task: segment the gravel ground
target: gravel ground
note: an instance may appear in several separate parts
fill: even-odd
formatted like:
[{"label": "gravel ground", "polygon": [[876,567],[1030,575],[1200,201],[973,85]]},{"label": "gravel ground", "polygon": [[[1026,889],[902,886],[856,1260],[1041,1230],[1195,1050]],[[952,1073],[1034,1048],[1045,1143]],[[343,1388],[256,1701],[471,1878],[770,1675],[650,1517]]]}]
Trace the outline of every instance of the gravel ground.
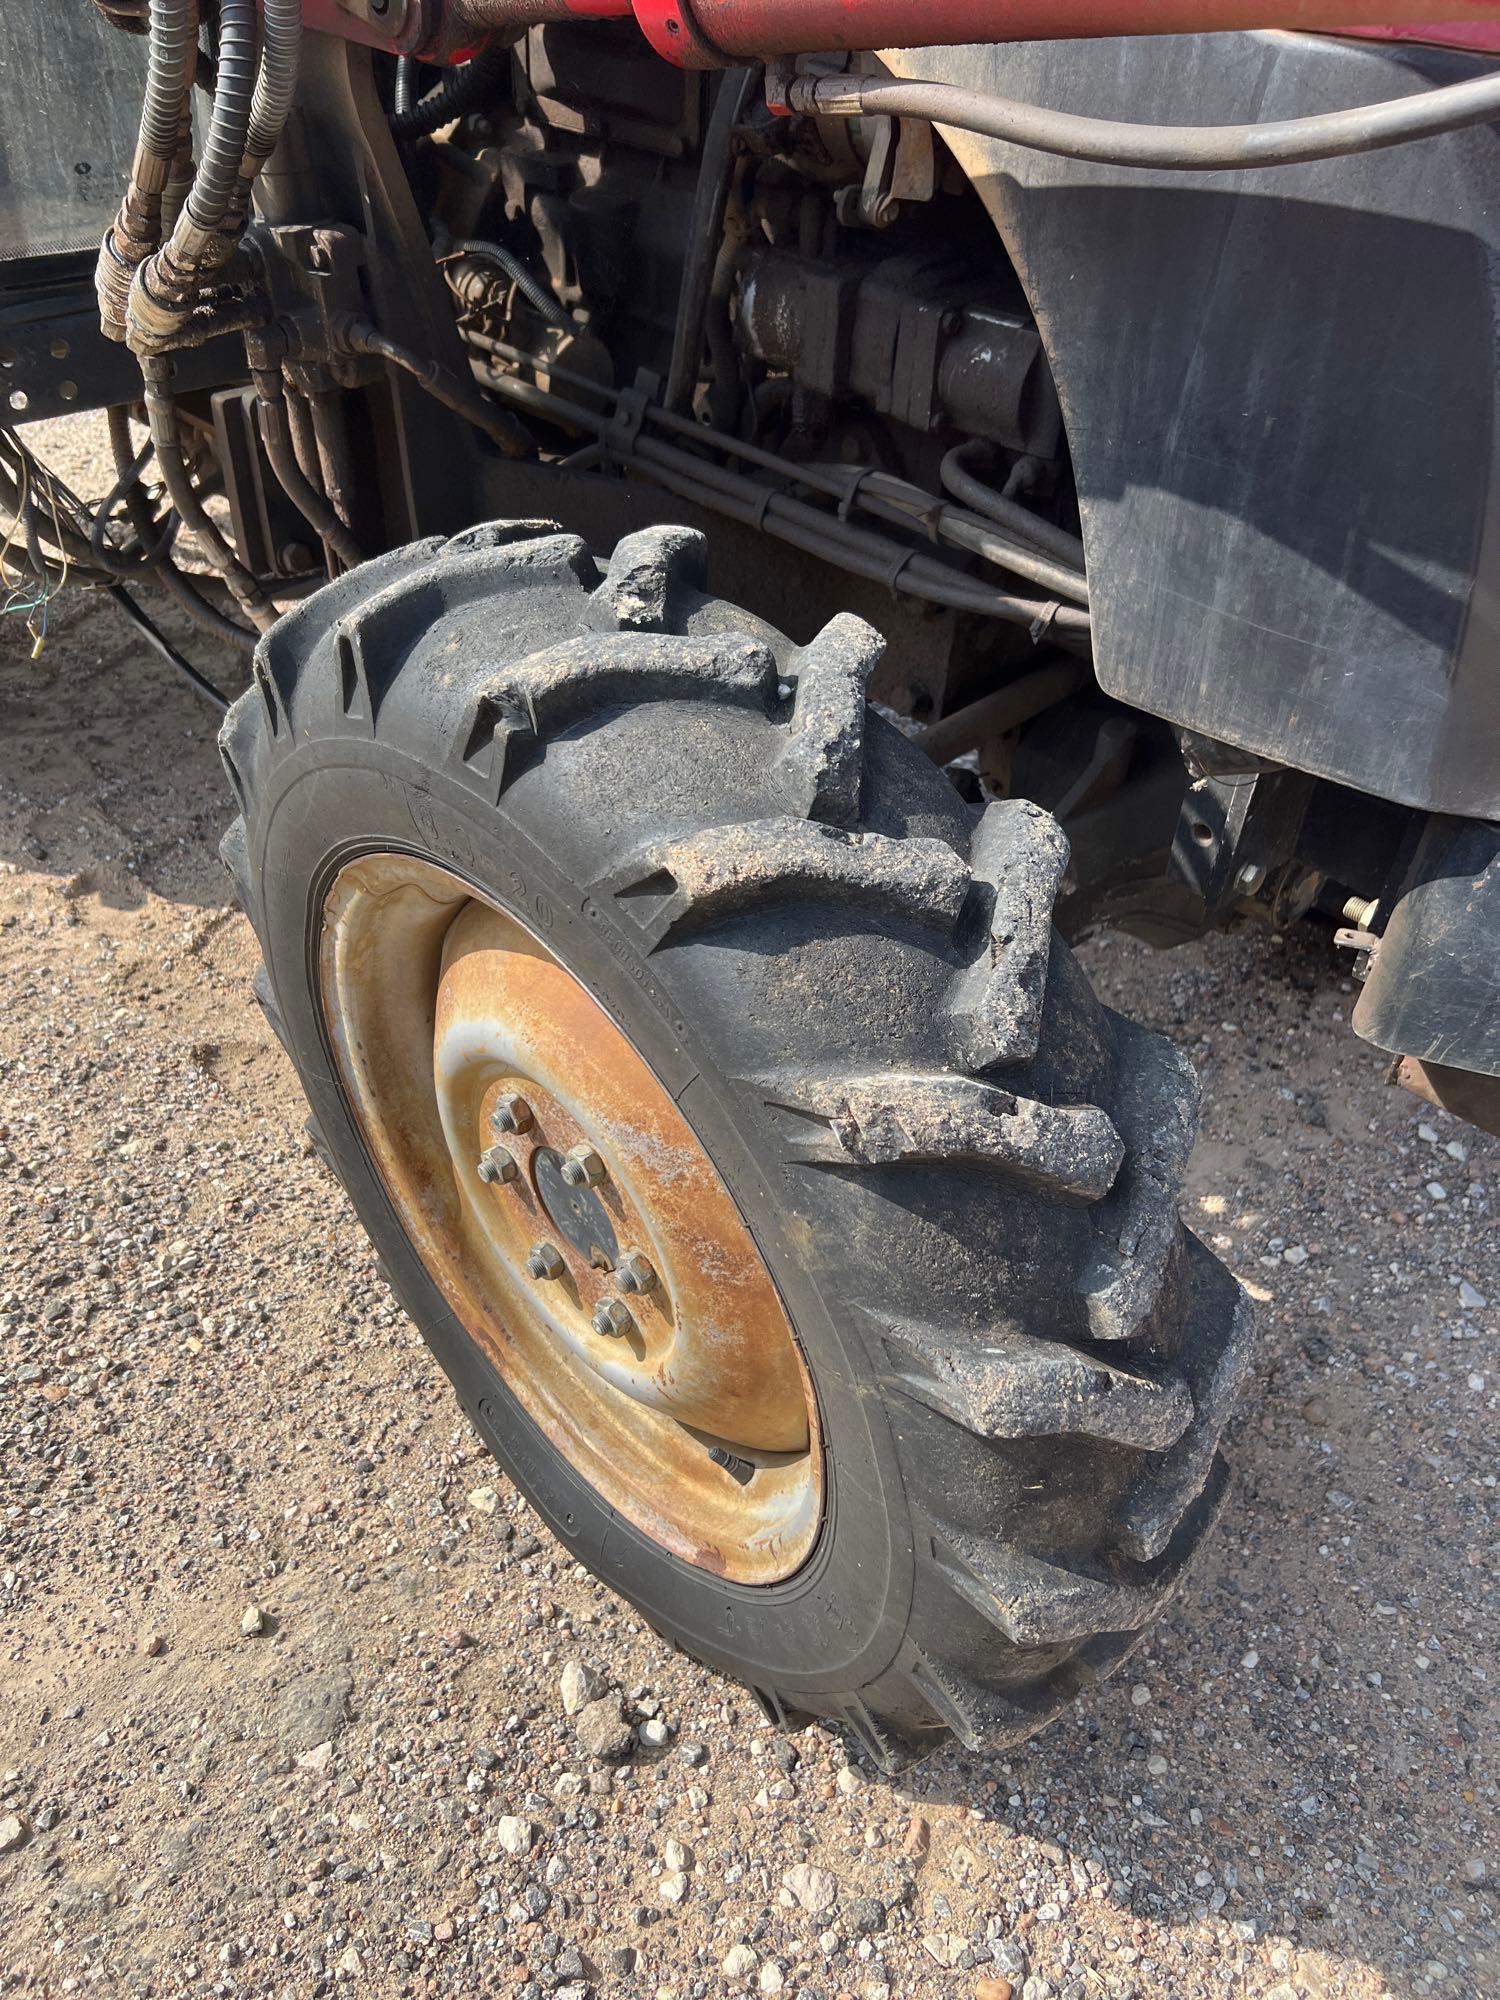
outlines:
[{"label": "gravel ground", "polygon": [[[1261,1300],[1261,1361],[1231,1442],[1239,1483],[1194,1582],[1123,1673],[1032,1744],[999,1760],[946,1751],[892,1783],[829,1730],[774,1736],[746,1694],[671,1652],[552,1541],[478,1447],[303,1132],[299,1089],[248,994],[255,953],[214,855],[226,807],[209,714],[138,645],[105,602],[62,602],[40,661],[10,620],[0,634],[0,1649],[0,1990],[53,1993],[636,1995],[671,2000],[730,1993],[984,2000],[1497,1993],[1492,1548],[1499,1145],[1383,1086],[1383,1060],[1349,1035],[1347,970],[1322,935],[1224,937],[1163,957],[1108,939],[1085,952],[1105,996],[1188,1046],[1206,1078],[1206,1114],[1185,1211]],[[589,1756],[568,1709],[597,1677],[637,1724],[634,1754],[616,1766]],[[45,441],[84,487],[101,485],[87,424]]]}]

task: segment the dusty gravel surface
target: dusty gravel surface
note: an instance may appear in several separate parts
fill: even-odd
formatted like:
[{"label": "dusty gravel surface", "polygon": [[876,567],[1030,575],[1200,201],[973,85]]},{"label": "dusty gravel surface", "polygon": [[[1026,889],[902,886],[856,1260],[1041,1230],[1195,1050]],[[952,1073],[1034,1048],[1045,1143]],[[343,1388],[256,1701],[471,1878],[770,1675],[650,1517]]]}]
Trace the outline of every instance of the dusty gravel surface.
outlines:
[{"label": "dusty gravel surface", "polygon": [[[1348,972],[1323,936],[1234,936],[1159,958],[1115,939],[1085,953],[1108,999],[1175,1035],[1202,1067],[1208,1100],[1186,1211],[1263,1302],[1260,1363],[1231,1441],[1239,1483],[1193,1584],[1123,1673],[1034,1743],[999,1760],[946,1751],[896,1784],[873,1773],[834,1732],[774,1736],[743,1692],[673,1654],[553,1542],[480,1450],[304,1135],[298,1086],[248,994],[255,953],[214,854],[226,808],[209,715],[142,650],[104,602],[61,604],[41,661],[7,623],[0,648],[0,1989],[44,1993],[642,1995],[960,1996],[967,2000],[1497,1993],[1492,1548],[1500,1147],[1382,1085],[1382,1060],[1347,1034]],[[641,1742],[621,1767],[591,1761],[566,1710],[563,1671],[575,1661],[621,1692]],[[87,487],[89,430],[64,441]]]}]

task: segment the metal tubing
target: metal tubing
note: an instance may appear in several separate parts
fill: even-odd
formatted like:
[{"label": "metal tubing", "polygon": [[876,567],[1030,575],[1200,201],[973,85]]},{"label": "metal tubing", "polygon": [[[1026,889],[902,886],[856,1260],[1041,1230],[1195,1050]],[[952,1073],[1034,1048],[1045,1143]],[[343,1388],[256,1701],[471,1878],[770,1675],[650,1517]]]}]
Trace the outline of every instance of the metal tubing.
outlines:
[{"label": "metal tubing", "polygon": [[923,729],[913,740],[933,761],[943,766],[994,737],[1015,729],[1078,690],[1088,679],[1087,669],[1077,660],[1061,660],[1040,666]]}]

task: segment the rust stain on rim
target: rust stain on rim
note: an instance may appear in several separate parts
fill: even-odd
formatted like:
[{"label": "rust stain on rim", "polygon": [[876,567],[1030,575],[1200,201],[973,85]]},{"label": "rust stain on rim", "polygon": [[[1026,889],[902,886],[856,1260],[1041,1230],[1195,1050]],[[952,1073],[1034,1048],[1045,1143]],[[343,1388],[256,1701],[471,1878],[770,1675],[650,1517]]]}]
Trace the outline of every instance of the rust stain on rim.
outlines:
[{"label": "rust stain on rim", "polygon": [[[326,898],[320,944],[320,995],[340,1078],[372,1157],[409,1237],[455,1314],[550,1440],[611,1507],[677,1556],[737,1583],[767,1583],[789,1576],[809,1555],[821,1520],[823,1474],[815,1398],[780,1296],[731,1194],[669,1093],[602,1007],[529,929],[434,863],[380,852],[347,864]],[[566,1162],[582,1148],[598,1156],[591,1183]],[[644,1260],[647,1289],[626,1287],[630,1259]],[[503,1109],[517,1098],[525,1105],[519,1121]]]}]

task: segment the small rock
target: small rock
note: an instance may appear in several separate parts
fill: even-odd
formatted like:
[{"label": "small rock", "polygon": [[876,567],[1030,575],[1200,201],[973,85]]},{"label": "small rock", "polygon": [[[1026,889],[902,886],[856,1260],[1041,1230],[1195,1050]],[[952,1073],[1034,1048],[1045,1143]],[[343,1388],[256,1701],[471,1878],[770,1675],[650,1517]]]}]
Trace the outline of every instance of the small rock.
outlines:
[{"label": "small rock", "polygon": [[885,1907],[876,1897],[862,1896],[853,1900],[845,1909],[845,1916],[852,1930],[859,1935],[874,1935],[883,1931],[887,1924],[887,1915]]},{"label": "small rock", "polygon": [[11,1852],[23,1846],[28,1837],[29,1831],[27,1823],[20,1815],[12,1813],[0,1818],[0,1853]]},{"label": "small rock", "polygon": [[1152,1694],[1150,1688],[1143,1684],[1137,1684],[1132,1687],[1131,1694],[1132,1705],[1139,1708],[1148,1705],[1152,1699]]},{"label": "small rock", "polygon": [[519,1857],[528,1853],[533,1843],[534,1833],[533,1823],[527,1818],[510,1815],[504,1815],[497,1821],[495,1830],[497,1842],[504,1852],[513,1857]]},{"label": "small rock", "polygon": [[602,1762],[621,1762],[630,1756],[635,1736],[624,1718],[618,1697],[610,1696],[587,1703],[574,1720],[580,1746],[590,1755]]},{"label": "small rock", "polygon": [[835,1877],[827,1871],[807,1863],[800,1863],[785,1871],[782,1878],[782,1885],[797,1905],[810,1914],[820,1914],[833,1908],[838,1899],[838,1885]]},{"label": "small rock", "polygon": [[903,1852],[917,1860],[924,1859],[929,1852],[931,1832],[929,1822],[921,1814],[914,1814],[909,1821],[902,1843]]},{"label": "small rock", "polygon": [[677,1754],[679,1760],[690,1767],[699,1768],[708,1760],[708,1751],[706,1745],[696,1741],[686,1741],[678,1745]]},{"label": "small rock", "polygon": [[693,1852],[690,1846],[674,1838],[668,1838],[664,1844],[663,1853],[663,1860],[665,1868],[670,1871],[685,1872],[693,1867]]},{"label": "small rock", "polygon": [[1484,1858],[1479,1856],[1469,1856],[1462,1864],[1463,1879],[1467,1885],[1475,1887],[1483,1885],[1488,1878],[1488,1865]]},{"label": "small rock", "polygon": [[940,1965],[946,1968],[954,1967],[968,1947],[968,1939],[956,1934],[926,1934],[922,1939],[923,1949]]},{"label": "small rock", "polygon": [[565,1713],[570,1717],[575,1716],[590,1703],[601,1698],[607,1692],[604,1678],[575,1658],[565,1664],[560,1677],[560,1692]]},{"label": "small rock", "polygon": [[147,1657],[158,1657],[166,1651],[166,1641],[160,1633],[151,1633],[144,1636],[140,1642],[140,1652]]},{"label": "small rock", "polygon": [[333,1752],[333,1745],[331,1741],[324,1741],[308,1751],[297,1755],[294,1761],[298,1769],[321,1775],[327,1771]]},{"label": "small rock", "polygon": [[644,1720],[638,1725],[637,1732],[639,1740],[644,1747],[655,1749],[664,1748],[670,1742],[673,1732],[671,1726],[660,1718],[652,1717]]},{"label": "small rock", "polygon": [[742,1943],[734,1945],[723,1959],[721,1968],[725,1976],[732,1979],[744,1979],[754,1972],[759,1962],[757,1953],[748,1945]]},{"label": "small rock", "polygon": [[846,1765],[838,1771],[835,1781],[837,1791],[846,1796],[853,1795],[861,1789],[863,1782],[858,1772],[851,1766]]},{"label": "small rock", "polygon": [[1426,1194],[1435,1202],[1445,1202],[1448,1198],[1448,1194],[1445,1186],[1438,1181],[1432,1181],[1426,1184]]},{"label": "small rock", "polygon": [[1009,1979],[1001,1977],[983,1977],[976,1983],[974,2000],[1014,2000],[1015,1987]]},{"label": "small rock", "polygon": [[1326,1398],[1316,1394],[1307,1398],[1302,1407],[1302,1416],[1309,1425],[1316,1427],[1326,1427],[1331,1419],[1331,1407]]},{"label": "small rock", "polygon": [[758,1984],[762,1994],[777,1994],[783,1991],[785,1979],[780,1967],[773,1961],[768,1961],[761,1967]]},{"label": "small rock", "polygon": [[250,1605],[245,1608],[240,1621],[240,1633],[245,1636],[259,1636],[267,1631],[267,1620],[265,1612],[258,1606]]},{"label": "small rock", "polygon": [[351,1977],[357,1977],[362,1973],[363,1967],[359,1952],[351,1943],[342,1953],[337,1961],[337,1970]]},{"label": "small rock", "polygon": [[1488,1305],[1488,1298],[1483,1294],[1469,1281],[1465,1280],[1458,1285],[1460,1307],[1465,1310],[1484,1310]]},{"label": "small rock", "polygon": [[496,1488],[488,1485],[483,1485],[472,1490],[467,1497],[470,1508],[481,1515],[492,1516],[499,1506],[500,1496]]},{"label": "small rock", "polygon": [[686,1874],[675,1870],[670,1870],[662,1876],[658,1888],[658,1892],[661,1900],[671,1906],[678,1906],[685,1900],[689,1891],[689,1879]]}]

